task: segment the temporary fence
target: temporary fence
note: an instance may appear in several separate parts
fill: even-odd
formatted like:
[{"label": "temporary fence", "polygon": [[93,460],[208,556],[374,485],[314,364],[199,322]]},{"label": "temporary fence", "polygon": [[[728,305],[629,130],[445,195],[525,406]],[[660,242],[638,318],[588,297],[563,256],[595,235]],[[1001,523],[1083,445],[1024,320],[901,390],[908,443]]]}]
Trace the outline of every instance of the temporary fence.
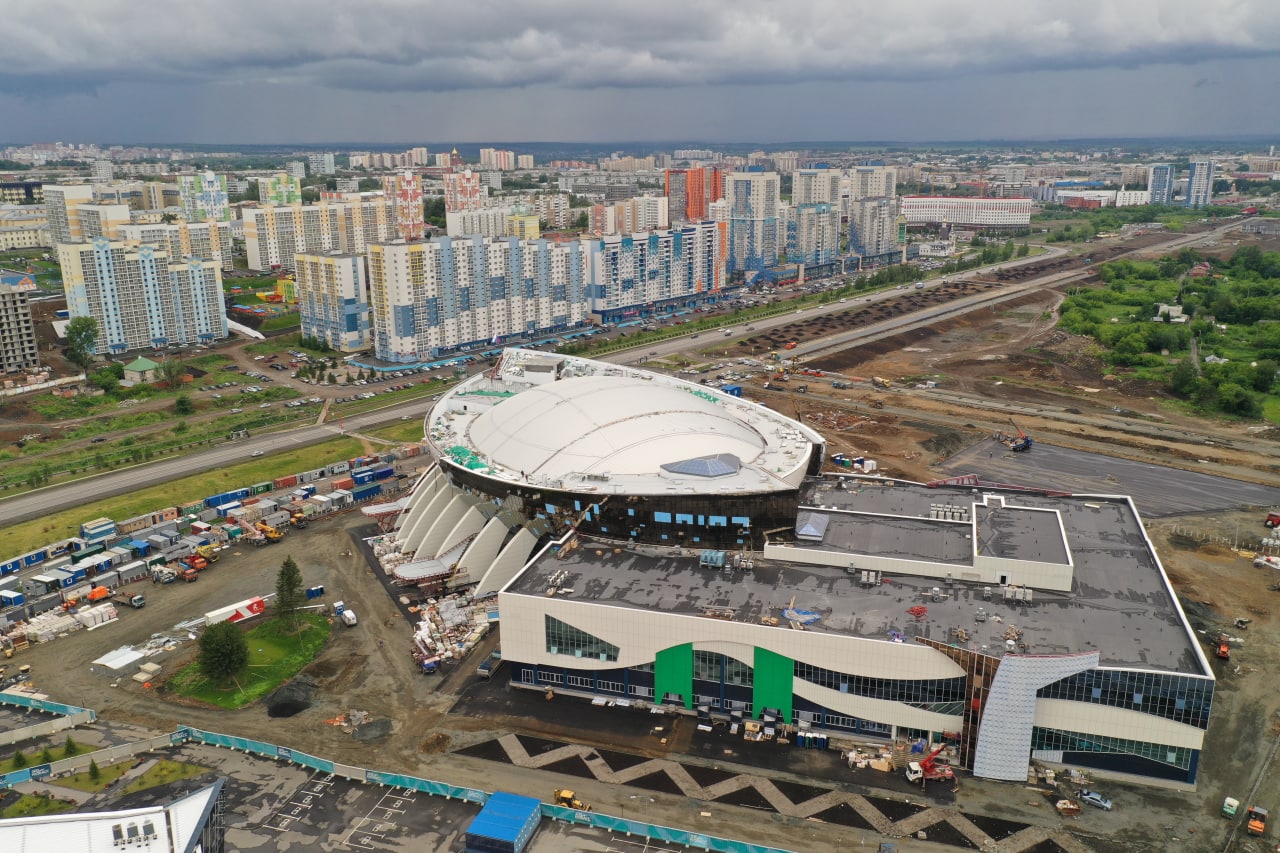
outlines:
[{"label": "temporary fence", "polygon": [[81,725],[92,723],[97,719],[94,710],[49,701],[12,693],[0,692],[0,704],[10,705],[57,715],[57,719],[45,720],[28,726],[0,732],[0,746],[8,745],[35,738],[45,736]]},{"label": "temporary fence", "polygon": [[[182,726],[172,733],[91,752],[54,762],[21,769],[0,776],[0,790],[25,782],[39,781],[87,769],[92,760],[102,767],[141,753],[191,742],[243,752],[274,760],[281,760],[321,772],[353,780],[479,804],[486,803],[491,794],[483,790],[449,784],[407,775],[366,769],[337,763],[276,744]],[[541,814],[550,819],[715,853],[789,853],[782,849],[736,841],[655,824],[543,803]],[[43,705],[63,709],[68,720],[81,713],[91,715],[84,722],[92,722],[93,711],[21,697],[4,696],[4,702],[16,697],[24,701],[10,703],[34,707]]]}]

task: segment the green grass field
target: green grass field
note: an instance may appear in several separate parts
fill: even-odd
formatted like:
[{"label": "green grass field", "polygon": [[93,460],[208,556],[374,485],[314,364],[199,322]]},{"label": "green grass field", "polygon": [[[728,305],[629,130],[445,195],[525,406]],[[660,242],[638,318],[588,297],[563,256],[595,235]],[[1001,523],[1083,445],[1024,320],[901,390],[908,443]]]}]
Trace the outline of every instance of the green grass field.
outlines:
[{"label": "green grass field", "polygon": [[159,759],[157,763],[138,777],[127,784],[120,793],[126,795],[179,780],[196,777],[208,772],[208,768],[197,765],[165,759]]},{"label": "green grass field", "polygon": [[121,777],[134,766],[134,762],[126,760],[99,769],[99,777],[95,782],[86,771],[57,779],[57,785],[87,792],[101,791]]},{"label": "green grass field", "polygon": [[387,425],[371,430],[364,430],[363,434],[395,442],[414,443],[421,441],[424,436],[422,418],[414,417],[408,421]]},{"label": "green grass field", "polygon": [[17,802],[0,812],[0,818],[15,818],[65,813],[76,808],[76,804],[61,801],[46,797],[24,794]]},{"label": "green grass field", "polygon": [[256,626],[246,633],[249,650],[249,662],[245,672],[224,684],[214,683],[200,672],[197,663],[193,663],[178,672],[168,684],[168,688],[184,696],[227,709],[238,709],[270,693],[305,667],[321,650],[329,637],[331,626],[327,617],[321,614],[305,613],[297,616],[300,629],[295,635],[292,619],[274,619]]},{"label": "green grass field", "polygon": [[0,554],[20,554],[58,539],[78,535],[80,522],[102,516],[123,519],[168,506],[196,501],[229,489],[280,477],[315,467],[318,462],[354,456],[363,452],[363,445],[355,438],[338,438],[318,444],[248,460],[236,465],[190,476],[7,527],[0,534]]}]

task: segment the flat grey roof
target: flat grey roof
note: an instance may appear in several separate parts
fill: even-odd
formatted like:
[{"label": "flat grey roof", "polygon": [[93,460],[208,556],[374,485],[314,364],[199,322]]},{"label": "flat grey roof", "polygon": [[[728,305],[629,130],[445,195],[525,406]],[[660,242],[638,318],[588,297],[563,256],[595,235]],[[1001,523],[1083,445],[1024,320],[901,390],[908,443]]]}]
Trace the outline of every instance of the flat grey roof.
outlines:
[{"label": "flat grey roof", "polygon": [[[755,557],[753,571],[699,569],[697,552],[641,547],[577,548],[563,558],[542,554],[506,591],[543,597],[551,574],[568,572],[560,587],[573,590],[562,598],[617,607],[692,615],[729,610],[733,620],[759,624],[763,618],[778,617],[788,604],[823,614],[808,630],[888,641],[896,631],[908,639],[919,636],[1000,654],[1004,647],[1003,632],[1011,625],[1021,629],[1027,654],[1055,654],[1099,650],[1102,665],[1205,675],[1201,659],[1141,529],[1140,522],[1126,501],[1093,497],[1050,497],[1018,492],[999,492],[1009,505],[1058,510],[1076,569],[1071,593],[1034,592],[1032,602],[1004,601],[999,587],[991,587],[991,600],[984,600],[984,586],[935,578],[886,575],[879,584],[863,586],[859,576],[838,568],[766,561]],[[990,489],[975,495],[968,488],[932,489],[913,484],[874,486],[858,481],[848,490],[834,489],[828,478],[803,490],[802,503],[810,507],[835,506],[870,514],[863,517],[834,513],[822,547],[840,548],[846,533],[865,536],[869,525],[883,524],[893,531],[872,542],[946,555],[962,525],[929,520],[930,505],[942,502],[968,507]],[[1033,550],[1039,525],[1058,515],[1025,512],[1012,515],[1038,519],[1007,542],[995,543],[1005,555],[1026,559],[1049,554]],[[909,525],[873,519],[876,514],[924,517]],[[1003,621],[974,621],[979,607]],[[928,613],[918,622],[907,610],[924,605]],[[1003,521],[987,526],[1002,536],[1008,533]],[[966,630],[970,640],[959,642],[954,629]]]}]

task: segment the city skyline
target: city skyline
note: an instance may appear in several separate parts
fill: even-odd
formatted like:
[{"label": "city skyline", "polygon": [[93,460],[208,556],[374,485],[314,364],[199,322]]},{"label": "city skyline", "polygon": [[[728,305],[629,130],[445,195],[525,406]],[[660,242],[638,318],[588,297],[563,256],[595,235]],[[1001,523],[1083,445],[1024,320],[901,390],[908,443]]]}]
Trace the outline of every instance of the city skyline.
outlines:
[{"label": "city skyline", "polygon": [[87,17],[62,2],[20,4],[5,13],[11,35],[0,97],[11,143],[67,138],[217,140],[232,144],[317,144],[358,135],[373,145],[400,140],[656,141],[687,138],[710,142],[879,139],[901,141],[1205,136],[1207,131],[1243,136],[1276,131],[1270,88],[1280,67],[1280,19],[1262,2],[1079,3],[1065,9],[1048,3],[989,2],[979,17],[951,4],[923,0],[887,7],[813,0],[782,10],[763,3],[603,8],[570,0],[492,14],[480,9],[369,3],[357,17],[287,2],[263,6],[230,1],[213,20],[167,5],[160,15],[147,3],[102,3]]}]

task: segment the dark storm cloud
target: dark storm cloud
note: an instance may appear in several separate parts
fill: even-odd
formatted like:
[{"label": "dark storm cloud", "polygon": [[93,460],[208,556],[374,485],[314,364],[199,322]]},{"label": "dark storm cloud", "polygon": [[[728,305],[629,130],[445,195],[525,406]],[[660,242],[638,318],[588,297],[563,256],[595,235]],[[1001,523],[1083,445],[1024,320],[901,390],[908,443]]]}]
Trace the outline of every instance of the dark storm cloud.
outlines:
[{"label": "dark storm cloud", "polygon": [[0,66],[10,69],[3,86],[10,96],[81,90],[112,83],[246,83],[374,92],[449,92],[543,85],[563,89],[675,87],[820,81],[922,81],[972,74],[1196,63],[1207,60],[1275,55],[1280,48],[1280,19],[1272,0],[1117,0],[1113,2],[1009,0],[963,3],[946,0],[791,0],[661,0],[625,5],[586,0],[551,2],[495,2],[491,0],[375,0],[342,4],[295,0],[227,0],[214,4],[127,1],[7,0]]}]

